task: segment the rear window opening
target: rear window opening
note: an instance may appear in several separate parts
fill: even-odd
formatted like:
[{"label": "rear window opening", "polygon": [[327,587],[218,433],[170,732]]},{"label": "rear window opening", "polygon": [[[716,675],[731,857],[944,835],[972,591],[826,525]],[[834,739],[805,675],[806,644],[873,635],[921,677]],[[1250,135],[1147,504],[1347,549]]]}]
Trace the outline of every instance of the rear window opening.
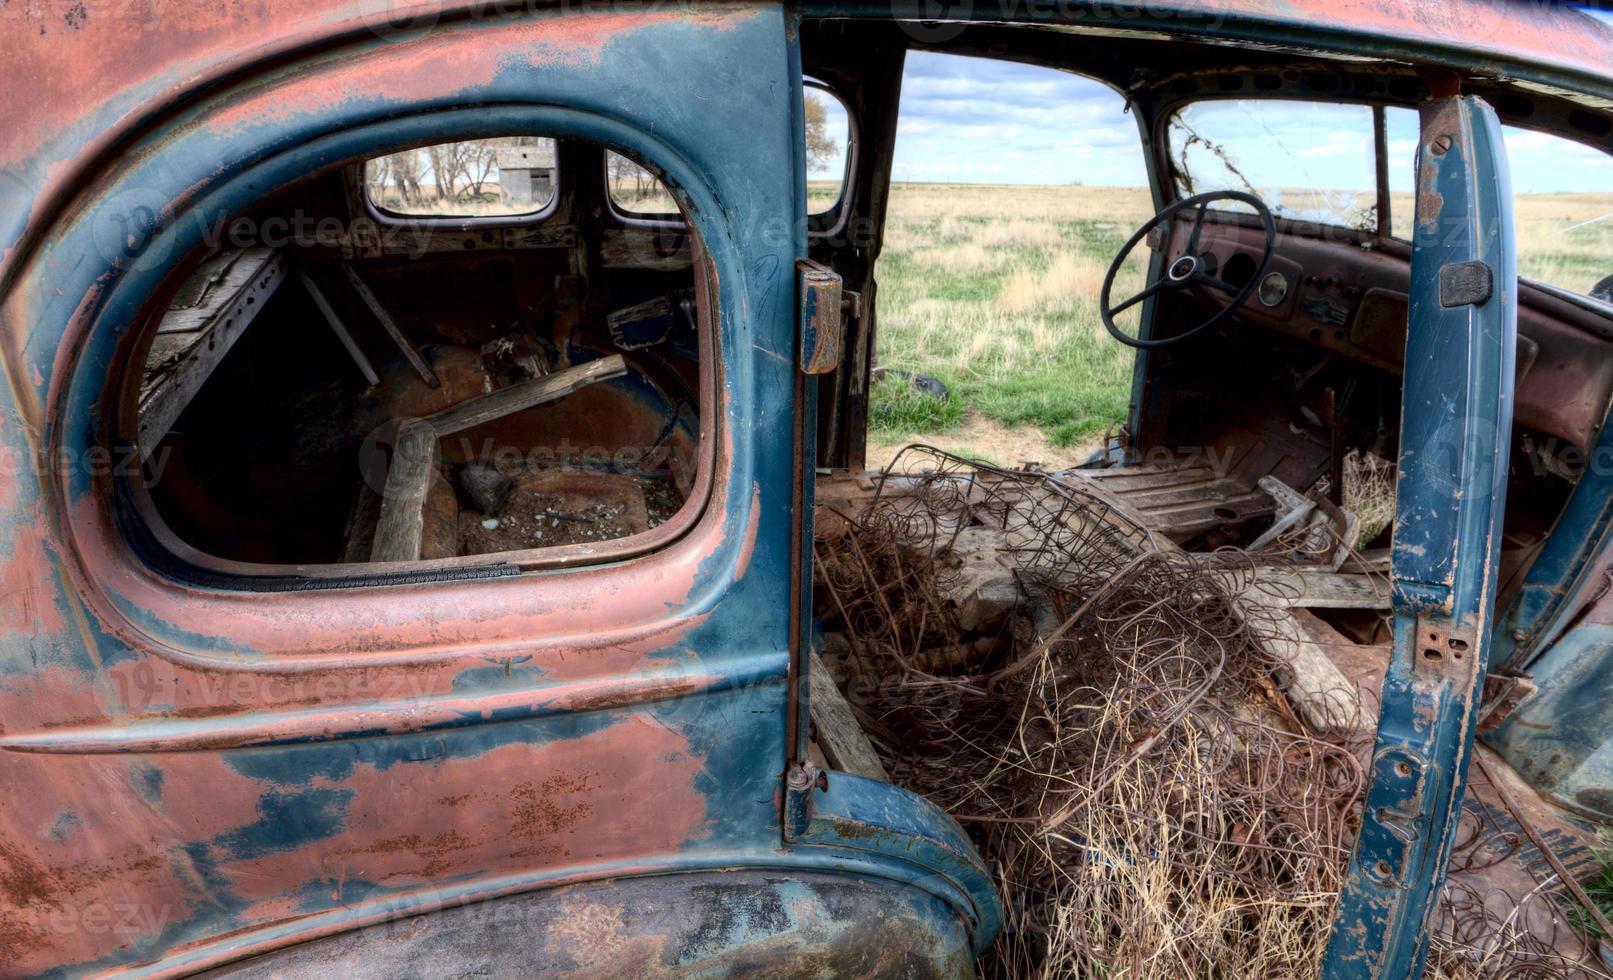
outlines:
[{"label": "rear window opening", "polygon": [[[834,215],[845,201],[856,144],[856,133],[852,115],[840,97],[825,84],[809,78],[803,83],[803,141],[807,170],[807,214],[815,219]],[[653,172],[621,154],[607,153],[606,176],[611,206],[618,215],[630,221],[671,224],[683,221],[674,200]]]},{"label": "rear window opening", "polygon": [[368,160],[364,165],[364,190],[370,204],[382,214],[398,217],[476,217],[539,214],[556,198],[555,140],[543,137],[513,136],[442,143],[406,149]]},{"label": "rear window opening", "polygon": [[[149,321],[125,423],[145,462],[135,504],[158,539],[191,561],[300,567],[508,555],[533,564],[618,557],[667,540],[698,510],[711,314],[698,235],[680,234],[677,248],[643,245],[597,209],[556,199],[557,157],[603,167],[604,148],[584,142],[515,137],[403,151],[362,162],[281,193],[232,223]],[[499,179],[437,199],[433,162],[486,149]],[[431,221],[366,221],[370,205],[399,217],[407,206]],[[471,223],[443,223],[467,202],[488,206]],[[512,183],[513,168],[498,162],[522,154],[538,163]],[[501,217],[493,207],[551,210],[539,219]],[[398,161],[407,156],[422,168],[400,185]]]}]

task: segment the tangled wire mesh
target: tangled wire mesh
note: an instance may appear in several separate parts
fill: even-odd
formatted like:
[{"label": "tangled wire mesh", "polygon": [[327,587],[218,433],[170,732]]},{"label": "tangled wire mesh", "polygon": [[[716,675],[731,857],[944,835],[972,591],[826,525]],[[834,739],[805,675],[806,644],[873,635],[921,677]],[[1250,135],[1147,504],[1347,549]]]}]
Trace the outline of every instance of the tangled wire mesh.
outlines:
[{"label": "tangled wire mesh", "polygon": [[[1160,541],[1097,493],[1047,474],[999,469],[917,445],[894,460],[872,498],[854,513],[820,512],[815,558],[820,619],[844,635],[849,651],[839,679],[884,750],[892,780],[937,802],[967,828],[992,866],[1007,914],[1004,932],[979,967],[985,977],[1307,977],[1317,975],[1360,818],[1371,727],[1350,716],[1318,731],[1314,713],[1303,720],[1277,684],[1288,665],[1274,653],[1282,639],[1249,555],[1237,550],[1192,555]],[[1517,922],[1520,906],[1549,897],[1470,895],[1457,888],[1446,891],[1430,976],[1580,976],[1575,968]],[[1006,556],[1021,597],[1010,615],[982,626],[949,600],[981,551]],[[1453,868],[1493,859],[1510,844],[1494,827],[1471,821],[1453,856]]]}]

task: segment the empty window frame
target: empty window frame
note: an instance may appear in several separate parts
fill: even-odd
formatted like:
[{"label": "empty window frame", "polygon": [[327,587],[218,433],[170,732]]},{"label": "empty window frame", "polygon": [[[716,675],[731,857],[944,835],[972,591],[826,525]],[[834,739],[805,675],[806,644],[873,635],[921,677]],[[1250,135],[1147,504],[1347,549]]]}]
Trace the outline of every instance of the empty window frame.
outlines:
[{"label": "empty window frame", "polygon": [[364,161],[363,188],[370,205],[382,216],[403,219],[478,218],[540,215],[556,198],[557,171],[555,140],[541,136],[506,136],[441,143],[404,149]]},{"label": "empty window frame", "polygon": [[[533,566],[621,557],[665,542],[697,515],[711,472],[702,455],[712,424],[712,302],[698,235],[683,235],[681,255],[606,264],[583,273],[576,223],[603,212],[596,202],[499,232],[432,227],[366,240],[355,228],[279,242],[260,232],[300,214],[306,228],[340,228],[343,172],[334,172],[270,198],[232,223],[224,244],[199,259],[150,320],[124,428],[144,459],[134,499],[157,541],[192,562],[245,572],[265,565],[316,576],[338,566],[377,562],[473,562],[484,555]],[[580,152],[604,159],[605,148],[587,143]]]}]

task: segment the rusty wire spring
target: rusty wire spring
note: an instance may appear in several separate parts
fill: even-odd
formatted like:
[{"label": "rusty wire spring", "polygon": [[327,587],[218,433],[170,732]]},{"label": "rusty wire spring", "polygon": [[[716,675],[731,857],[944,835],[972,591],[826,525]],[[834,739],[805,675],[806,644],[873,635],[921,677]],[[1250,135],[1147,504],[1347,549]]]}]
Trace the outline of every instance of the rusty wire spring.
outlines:
[{"label": "rusty wire spring", "polygon": [[[969,829],[994,869],[1007,912],[1005,931],[979,967],[987,977],[1307,977],[1317,973],[1360,820],[1372,726],[1355,717],[1323,733],[1310,730],[1279,691],[1276,616],[1254,585],[1256,561],[1241,551],[1188,554],[1161,543],[1096,492],[1049,474],[999,469],[921,445],[899,453],[860,512],[821,516],[816,561],[820,617],[847,636],[860,681],[858,701],[879,720],[892,779],[938,802]],[[1448,888],[1430,962],[1439,976],[1580,976],[1528,931],[1508,926],[1532,896],[1473,896]],[[1028,597],[1001,636],[972,636],[943,595],[958,575],[962,552],[984,540],[1013,558],[1015,577]],[[1475,817],[1454,850],[1453,874],[1500,860],[1519,842]]]}]

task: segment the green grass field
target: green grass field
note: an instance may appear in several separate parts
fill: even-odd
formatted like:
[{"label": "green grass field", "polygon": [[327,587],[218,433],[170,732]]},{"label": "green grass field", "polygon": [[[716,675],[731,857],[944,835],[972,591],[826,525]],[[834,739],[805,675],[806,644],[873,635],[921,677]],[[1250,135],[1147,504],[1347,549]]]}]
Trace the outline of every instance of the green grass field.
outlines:
[{"label": "green grass field", "polygon": [[[947,434],[952,445],[1009,464],[1017,447],[997,445],[982,432],[1020,432],[1031,456],[1072,451],[1126,416],[1133,352],[1109,338],[1097,316],[1097,299],[1107,265],[1132,231],[1153,213],[1147,192],[1139,188],[898,184],[893,189],[885,247],[876,267],[879,310],[878,360],[880,365],[931,374],[946,383],[954,395],[946,404],[915,395],[906,379],[891,374],[875,387],[870,415],[871,441],[886,446]],[[1129,295],[1141,286],[1143,265],[1129,263],[1116,297]]]},{"label": "green grass field", "polygon": [[[1142,188],[913,184],[893,185],[885,244],[875,272],[879,288],[878,362],[884,366],[933,375],[947,384],[954,395],[947,403],[919,396],[905,378],[891,374],[875,386],[870,413],[870,466],[885,462],[892,448],[914,441],[928,441],[999,462],[1073,463],[1090,451],[1106,428],[1127,415],[1133,352],[1108,336],[1097,316],[1097,299],[1107,265],[1128,236],[1153,214],[1149,196]],[[1580,225],[1613,211],[1613,194],[1519,195],[1517,206],[1521,273],[1586,293],[1601,276],[1613,273],[1613,219]],[[1115,292],[1117,300],[1141,288],[1144,250],[1136,250]]]}]

